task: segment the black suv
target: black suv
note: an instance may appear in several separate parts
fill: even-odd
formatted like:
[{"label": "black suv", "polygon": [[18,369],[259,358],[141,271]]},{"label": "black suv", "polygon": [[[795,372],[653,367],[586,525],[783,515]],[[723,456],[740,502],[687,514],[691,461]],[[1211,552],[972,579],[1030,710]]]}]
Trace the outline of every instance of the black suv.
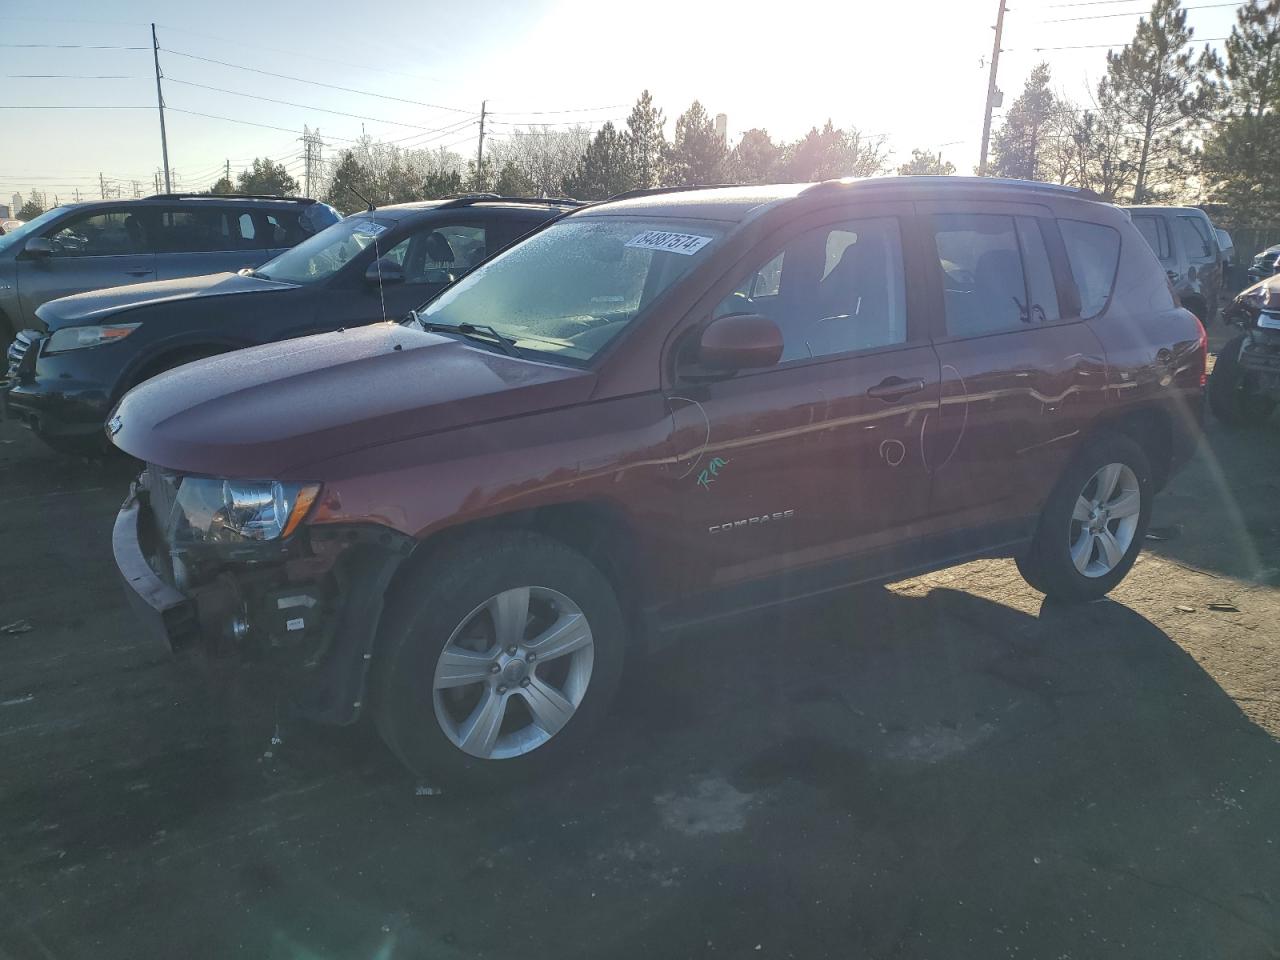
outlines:
[{"label": "black suv", "polygon": [[16,331],[37,326],[36,308],[52,299],[92,290],[256,266],[339,220],[339,213],[330,206],[310,199],[239,195],[192,195],[166,194],[142,199],[93,201],[56,207],[0,237],[0,347],[9,343]]},{"label": "black suv", "polygon": [[576,201],[514,198],[482,195],[385,207],[351,215],[257,268],[95,291],[48,302],[36,314],[48,332],[22,331],[10,349],[8,409],[53,448],[72,453],[93,453],[106,447],[101,427],[108,411],[133,386],[175,366],[243,347],[407,315],[495,251],[576,205]]}]

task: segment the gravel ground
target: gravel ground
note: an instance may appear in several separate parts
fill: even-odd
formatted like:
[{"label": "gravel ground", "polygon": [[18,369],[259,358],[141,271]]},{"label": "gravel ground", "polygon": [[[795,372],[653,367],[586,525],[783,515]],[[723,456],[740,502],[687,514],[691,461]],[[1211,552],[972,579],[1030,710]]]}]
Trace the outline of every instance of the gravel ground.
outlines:
[{"label": "gravel ground", "polygon": [[630,669],[610,726],[590,756],[556,778],[504,793],[421,796],[367,727],[339,731],[286,723],[276,745],[271,700],[234,676],[216,680],[148,644],[134,629],[110,560],[109,529],[129,474],[124,466],[77,463],[47,454],[11,423],[0,426],[0,626],[26,619],[30,632],[0,634],[0,958],[248,957],[287,960],[428,957],[1251,958],[1280,957],[1280,418],[1262,429],[1234,435],[1211,426],[1205,449],[1159,500],[1149,549],[1111,600],[1073,609],[1044,604],[1007,562],[983,562],[715,628]]}]

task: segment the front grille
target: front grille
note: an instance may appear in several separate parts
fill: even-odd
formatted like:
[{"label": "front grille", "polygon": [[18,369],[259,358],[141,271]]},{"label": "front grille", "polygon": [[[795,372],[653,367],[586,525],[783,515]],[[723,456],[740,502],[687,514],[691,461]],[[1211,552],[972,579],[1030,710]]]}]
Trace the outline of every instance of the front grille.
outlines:
[{"label": "front grille", "polygon": [[38,331],[27,329],[18,332],[8,348],[7,354],[8,366],[8,374],[10,378],[15,377],[24,359],[34,344],[43,337]]}]

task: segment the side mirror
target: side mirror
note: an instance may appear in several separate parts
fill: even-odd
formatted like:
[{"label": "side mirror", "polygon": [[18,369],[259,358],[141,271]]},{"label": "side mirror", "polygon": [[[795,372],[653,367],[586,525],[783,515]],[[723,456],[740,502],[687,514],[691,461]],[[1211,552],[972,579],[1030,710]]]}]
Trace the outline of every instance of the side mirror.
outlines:
[{"label": "side mirror", "polygon": [[44,259],[53,255],[53,246],[49,239],[42,237],[32,237],[25,242],[22,252],[24,257],[30,259]]},{"label": "side mirror", "polygon": [[782,333],[776,324],[765,316],[753,314],[731,314],[714,320],[704,328],[698,344],[697,363],[710,370],[729,371],[770,367],[777,363],[781,356],[783,348]]},{"label": "side mirror", "polygon": [[365,273],[365,281],[372,285],[404,282],[403,266],[387,258],[381,258],[370,263]]}]

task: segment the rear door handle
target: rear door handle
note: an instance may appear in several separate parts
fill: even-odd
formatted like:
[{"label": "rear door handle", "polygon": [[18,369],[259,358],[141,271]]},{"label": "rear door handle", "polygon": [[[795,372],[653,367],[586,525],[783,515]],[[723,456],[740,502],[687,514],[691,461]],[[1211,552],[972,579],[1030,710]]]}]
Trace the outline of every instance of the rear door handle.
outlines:
[{"label": "rear door handle", "polygon": [[149,269],[139,269],[137,270],[129,270],[125,271],[127,275],[137,277],[144,277],[150,275],[153,271]]},{"label": "rear door handle", "polygon": [[886,401],[893,401],[923,390],[925,386],[925,380],[921,378],[906,379],[896,376],[889,376],[876,385],[867,390],[867,396]]}]

